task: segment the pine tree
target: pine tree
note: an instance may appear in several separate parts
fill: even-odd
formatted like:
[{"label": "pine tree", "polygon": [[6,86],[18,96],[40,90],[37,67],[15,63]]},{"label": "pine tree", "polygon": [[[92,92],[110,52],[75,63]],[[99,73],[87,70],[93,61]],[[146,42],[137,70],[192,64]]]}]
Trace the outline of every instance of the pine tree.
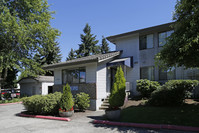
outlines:
[{"label": "pine tree", "polygon": [[126,87],[125,82],[126,82],[123,71],[121,65],[119,68],[118,66],[115,76],[115,81],[112,89],[111,92],[110,99],[109,97],[110,108],[114,109],[118,109],[119,107],[123,106],[125,98],[125,91]]},{"label": "pine tree", "polygon": [[75,52],[71,47],[71,51],[69,53],[67,58],[65,59],[68,60],[72,60],[76,58],[75,53]]},{"label": "pine tree", "polygon": [[82,34],[80,35],[81,39],[81,42],[83,43],[79,44],[79,47],[78,54],[83,57],[96,54],[99,51],[97,46],[96,45],[98,42],[98,40],[96,40],[96,34],[95,37],[92,33],[91,35],[91,28],[88,24],[88,22],[83,30],[84,34]]},{"label": "pine tree", "polygon": [[70,88],[69,84],[65,84],[67,85],[63,87],[63,94],[60,101],[60,109],[63,110],[68,111],[72,109],[74,105],[73,97],[71,92],[71,88]]},{"label": "pine tree", "polygon": [[103,35],[102,37],[101,50],[102,55],[103,54],[109,52],[110,48],[109,49],[109,45],[106,39],[106,37],[105,39]]}]

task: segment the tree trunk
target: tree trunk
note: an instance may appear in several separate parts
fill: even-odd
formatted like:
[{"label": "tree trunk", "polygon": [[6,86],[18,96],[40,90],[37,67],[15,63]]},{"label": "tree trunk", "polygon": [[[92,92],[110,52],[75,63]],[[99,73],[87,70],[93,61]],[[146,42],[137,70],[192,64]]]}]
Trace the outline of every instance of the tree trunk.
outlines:
[{"label": "tree trunk", "polygon": [[2,72],[0,72],[0,96],[1,98],[1,93],[2,83],[7,77],[7,73],[8,69],[6,68],[4,73],[5,73],[2,79]]},{"label": "tree trunk", "polygon": [[1,75],[2,77],[2,73],[0,71],[0,100],[1,98],[1,84],[2,80]]}]

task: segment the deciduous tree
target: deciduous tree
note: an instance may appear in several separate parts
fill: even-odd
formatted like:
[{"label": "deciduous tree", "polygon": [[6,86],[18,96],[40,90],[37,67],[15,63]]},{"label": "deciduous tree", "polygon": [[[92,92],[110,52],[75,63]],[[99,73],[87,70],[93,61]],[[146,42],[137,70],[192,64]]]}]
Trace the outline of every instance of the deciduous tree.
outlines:
[{"label": "deciduous tree", "polygon": [[186,68],[195,67],[199,67],[199,1],[197,0],[178,0],[176,5],[175,8],[175,12],[173,18],[175,22],[172,26],[174,28],[174,32],[168,39],[167,43],[156,57],[157,60],[160,61],[160,64],[165,64],[169,67],[176,66],[185,66]]},{"label": "deciduous tree", "polygon": [[[55,44],[55,41],[60,34],[58,30],[51,27],[50,24],[51,16],[53,12],[49,11],[49,6],[46,0],[1,0],[0,3],[0,78],[4,69],[6,73],[7,70],[13,68],[23,71],[28,72],[32,75],[36,75],[35,70],[38,72],[42,72],[44,71],[41,67],[40,63],[33,60],[36,53],[41,54],[43,48],[50,47]],[[2,74],[6,76],[2,78],[5,79],[7,74]],[[3,81],[0,81],[0,85],[1,83]],[[1,89],[1,84],[0,87]]]}]

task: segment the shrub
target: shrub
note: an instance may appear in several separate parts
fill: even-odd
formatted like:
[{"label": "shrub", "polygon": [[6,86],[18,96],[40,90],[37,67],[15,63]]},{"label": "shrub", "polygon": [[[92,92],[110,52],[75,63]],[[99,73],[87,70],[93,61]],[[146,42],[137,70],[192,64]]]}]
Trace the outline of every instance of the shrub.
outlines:
[{"label": "shrub", "polygon": [[2,96],[6,99],[12,98],[11,97],[11,93],[6,93]]},{"label": "shrub", "polygon": [[61,92],[54,92],[56,93],[45,95],[46,96],[39,95],[35,95],[30,97],[26,97],[22,98],[23,105],[24,105],[27,110],[27,111],[31,112],[35,114],[49,114],[53,115],[58,114],[59,104],[62,94]]},{"label": "shrub", "polygon": [[60,101],[60,109],[63,110],[68,111],[72,109],[74,105],[73,97],[71,91],[69,84],[65,84],[67,85],[63,87],[63,94]]},{"label": "shrub", "polygon": [[158,89],[153,92],[150,99],[149,100],[149,104],[159,106],[175,105],[179,105],[183,103],[185,98],[186,98],[187,94],[193,90],[195,86],[197,86],[199,82],[196,80],[171,80],[167,82],[162,87]]},{"label": "shrub", "polygon": [[122,66],[118,67],[115,75],[115,80],[111,93],[109,100],[110,108],[112,109],[116,109],[122,106],[123,106],[125,97],[125,87],[126,89],[124,74],[121,67]]},{"label": "shrub", "polygon": [[144,97],[148,98],[152,95],[150,94],[159,87],[160,87],[160,84],[156,81],[152,81],[145,79],[140,79],[142,80],[137,80],[137,84],[136,88],[139,93],[140,91],[141,96]]},{"label": "shrub", "polygon": [[75,98],[75,107],[82,111],[86,110],[89,106],[90,108],[90,99],[89,95],[83,92],[81,92],[81,93],[76,95]]}]

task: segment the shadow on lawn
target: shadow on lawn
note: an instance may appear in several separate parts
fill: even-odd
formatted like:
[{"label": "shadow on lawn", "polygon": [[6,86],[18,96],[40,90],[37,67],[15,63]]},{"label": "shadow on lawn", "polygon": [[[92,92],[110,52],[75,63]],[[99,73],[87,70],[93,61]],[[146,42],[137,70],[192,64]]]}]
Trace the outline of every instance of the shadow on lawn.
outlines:
[{"label": "shadow on lawn", "polygon": [[[132,132],[141,133],[145,132],[156,133],[159,131],[156,131],[148,129],[133,128],[131,127],[123,127],[113,126],[102,124],[94,124],[92,120],[90,123],[93,124],[94,127],[99,128],[109,129],[114,131],[117,132],[115,131],[120,132]],[[99,116],[87,116],[87,117],[92,119],[95,120],[107,120],[105,116],[106,115],[103,115]]]},{"label": "shadow on lawn", "polygon": [[[175,131],[169,130],[161,130],[155,129],[157,130],[151,129],[140,128],[130,127],[114,126],[103,124],[94,124],[92,120],[90,123],[93,124],[94,127],[99,128],[103,128],[109,130],[111,130],[115,132],[123,132],[127,133],[125,132],[129,133],[133,132],[138,133],[172,133]],[[101,116],[87,116],[87,117],[92,119],[95,120],[106,120],[105,116],[103,115]],[[176,131],[174,132],[177,133],[184,133],[186,132]]]}]

